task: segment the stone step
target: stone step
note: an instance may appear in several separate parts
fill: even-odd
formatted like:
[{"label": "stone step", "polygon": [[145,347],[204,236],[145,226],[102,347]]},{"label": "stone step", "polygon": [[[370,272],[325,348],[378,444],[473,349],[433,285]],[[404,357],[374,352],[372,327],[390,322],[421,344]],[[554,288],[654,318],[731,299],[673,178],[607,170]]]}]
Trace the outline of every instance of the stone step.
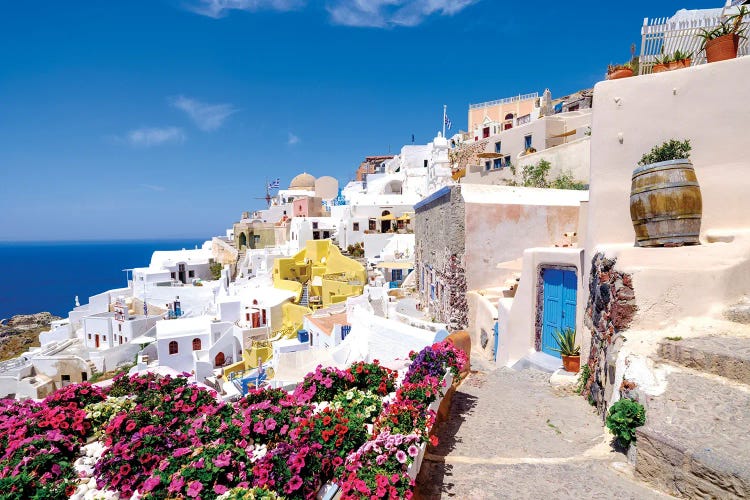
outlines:
[{"label": "stone step", "polygon": [[727,320],[750,325],[750,298],[744,297],[739,302],[726,308],[724,312],[724,316]]},{"label": "stone step", "polygon": [[750,385],[750,337],[732,337],[711,335],[677,340],[666,340],[660,343],[658,353],[662,359],[697,370],[718,375],[745,383]]},{"label": "stone step", "polygon": [[750,496],[750,417],[747,412],[750,407],[750,392],[745,386],[699,374],[676,371],[668,375],[668,385],[664,395],[646,397],[646,424],[637,430],[637,458],[635,472],[637,477],[672,495],[690,498],[745,498]]}]

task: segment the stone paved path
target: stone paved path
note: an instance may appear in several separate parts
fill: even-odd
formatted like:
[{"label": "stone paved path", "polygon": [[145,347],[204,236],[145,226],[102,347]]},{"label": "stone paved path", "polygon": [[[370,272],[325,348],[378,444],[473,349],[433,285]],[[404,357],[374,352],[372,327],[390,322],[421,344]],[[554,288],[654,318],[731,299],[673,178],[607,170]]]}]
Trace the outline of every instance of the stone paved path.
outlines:
[{"label": "stone paved path", "polygon": [[417,483],[416,492],[419,498],[502,499],[528,498],[561,499],[636,499],[669,498],[634,480],[625,455],[612,450],[600,418],[582,397],[572,394],[570,389],[551,386],[548,381],[550,375],[532,370],[517,372],[507,369],[473,371],[454,394],[449,420],[438,425],[439,446],[428,450]]}]

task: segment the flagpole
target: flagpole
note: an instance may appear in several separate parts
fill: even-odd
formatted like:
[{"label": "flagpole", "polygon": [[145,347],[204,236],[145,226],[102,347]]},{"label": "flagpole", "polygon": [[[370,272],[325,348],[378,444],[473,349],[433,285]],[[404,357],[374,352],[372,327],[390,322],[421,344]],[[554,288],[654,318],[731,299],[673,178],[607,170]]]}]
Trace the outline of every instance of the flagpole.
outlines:
[{"label": "flagpole", "polygon": [[446,135],[446,123],[447,109],[447,105],[444,105],[443,125],[442,133],[443,137],[444,139]]}]

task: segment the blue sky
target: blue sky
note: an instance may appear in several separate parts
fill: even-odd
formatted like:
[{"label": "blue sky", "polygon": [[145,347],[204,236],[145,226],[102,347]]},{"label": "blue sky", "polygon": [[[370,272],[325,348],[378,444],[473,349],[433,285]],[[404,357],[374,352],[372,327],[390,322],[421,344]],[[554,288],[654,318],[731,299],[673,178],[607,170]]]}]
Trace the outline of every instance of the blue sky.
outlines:
[{"label": "blue sky", "polygon": [[242,212],[263,206],[264,179],[279,177],[284,187],[297,172],[334,176],[346,183],[364,156],[398,151],[414,134],[418,143],[427,143],[441,126],[443,104],[447,104],[454,131],[466,127],[468,104],[550,88],[554,97],[592,86],[602,77],[608,63],[627,61],[631,43],[639,43],[642,18],[671,15],[679,8],[711,8],[722,2],[633,0],[617,9],[607,2],[502,2],[493,0],[151,0],[59,2],[50,0],[6,3],[0,21],[0,240],[51,240],[204,237],[222,233]]}]

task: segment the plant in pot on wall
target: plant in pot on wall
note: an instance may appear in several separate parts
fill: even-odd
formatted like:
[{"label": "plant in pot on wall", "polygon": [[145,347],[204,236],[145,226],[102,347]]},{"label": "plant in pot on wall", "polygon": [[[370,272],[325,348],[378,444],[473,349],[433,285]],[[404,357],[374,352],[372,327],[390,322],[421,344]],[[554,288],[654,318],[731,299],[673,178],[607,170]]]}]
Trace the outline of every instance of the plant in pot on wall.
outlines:
[{"label": "plant in pot on wall", "polygon": [[705,50],[708,63],[736,58],[740,40],[745,38],[744,33],[747,29],[748,22],[744,22],[744,18],[750,14],[750,12],[744,5],[739,8],[738,12],[720,23],[720,25],[712,29],[701,29],[697,36],[702,39],[701,50]]},{"label": "plant in pot on wall", "polygon": [[656,73],[689,67],[691,66],[692,60],[692,53],[686,53],[676,49],[675,53],[663,55],[659,58],[657,58],[653,67],[652,68],[652,73]]},{"label": "plant in pot on wall", "polygon": [[671,247],[695,244],[699,244],[699,236],[702,214],[702,197],[694,168],[689,158],[691,149],[690,141],[672,139],[656,146],[643,155],[632,175],[630,206],[631,217],[636,235],[635,246],[646,247],[662,246]]},{"label": "plant in pot on wall", "polygon": [[562,332],[558,331],[554,332],[554,338],[559,348],[553,348],[555,351],[560,353],[563,361],[563,367],[566,371],[576,373],[580,370],[580,346],[576,345],[576,330],[569,328],[565,328]]},{"label": "plant in pot on wall", "polygon": [[611,80],[632,77],[635,71],[631,62],[620,65],[609,65],[607,71],[607,79]]}]

